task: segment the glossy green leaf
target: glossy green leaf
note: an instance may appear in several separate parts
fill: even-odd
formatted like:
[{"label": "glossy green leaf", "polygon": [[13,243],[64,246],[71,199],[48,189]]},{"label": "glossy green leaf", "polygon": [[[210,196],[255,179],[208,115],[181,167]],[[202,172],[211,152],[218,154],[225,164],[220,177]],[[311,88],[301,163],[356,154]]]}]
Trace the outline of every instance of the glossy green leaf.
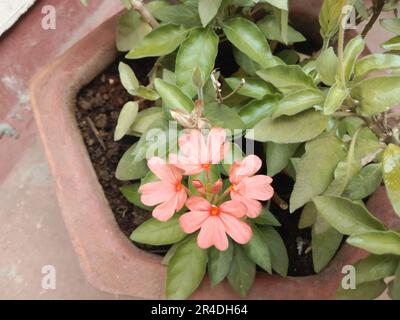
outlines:
[{"label": "glossy green leaf", "polygon": [[154,57],[166,55],[175,51],[178,46],[185,40],[187,34],[190,29],[180,25],[168,24],[164,24],[155,29],[151,32],[130,51],[126,56],[126,58],[131,59],[137,59],[147,57]]},{"label": "glossy green leaf", "polygon": [[386,50],[400,50],[400,36],[396,36],[381,44],[381,47]]},{"label": "glossy green leaf", "polygon": [[[245,78],[245,83],[237,93],[244,96],[260,100],[267,94],[272,94],[277,93],[277,90],[270,84],[260,79],[256,78]],[[234,90],[238,88],[240,84],[242,79],[235,77],[230,78],[225,78],[225,82],[230,88],[230,89]]]},{"label": "glossy green leaf", "polygon": [[365,43],[361,35],[359,35],[348,42],[344,51],[344,55],[343,59],[345,78],[347,80],[349,80],[354,71],[355,63],[357,59],[363,51],[365,47]]},{"label": "glossy green leaf", "polygon": [[194,107],[194,104],[192,100],[177,87],[165,81],[160,79],[155,79],[155,87],[157,91],[160,95],[163,100],[166,110],[168,111],[172,109],[178,109],[186,111],[191,112]]},{"label": "glossy green leaf", "polygon": [[228,281],[232,287],[240,296],[245,297],[251,288],[254,282],[255,278],[256,270],[256,264],[249,259],[241,246],[235,244],[234,249],[234,256],[232,262],[231,268],[228,274]]},{"label": "glossy green leaf", "polygon": [[393,299],[394,300],[400,300],[400,262],[396,270],[395,275],[395,279],[393,285],[393,286],[391,289],[391,296]]},{"label": "glossy green leaf", "polygon": [[203,279],[206,271],[207,263],[207,251],[199,248],[197,244],[197,234],[192,236],[191,236],[180,244],[178,246],[175,253],[169,262],[167,270],[166,289],[166,298],[172,300],[180,300],[188,298],[197,288]]},{"label": "glossy green leaf", "polygon": [[122,62],[120,62],[118,67],[120,76],[121,82],[124,87],[130,94],[134,95],[135,91],[139,86],[140,85],[138,80],[133,70],[126,64]]},{"label": "glossy green leaf", "polygon": [[136,161],[136,157],[137,147],[138,143],[133,144],[124,154],[120,160],[117,167],[116,172],[116,178],[123,181],[140,179],[145,176],[148,171],[147,162],[143,158]]},{"label": "glossy green leaf", "polygon": [[154,101],[160,98],[157,92],[153,89],[149,87],[140,86],[134,91],[133,95],[143,98],[147,100]]},{"label": "glossy green leaf", "polygon": [[305,205],[301,214],[298,226],[299,229],[304,229],[310,227],[315,223],[317,218],[318,212],[313,202],[310,202]]},{"label": "glossy green leaf", "polygon": [[261,67],[255,62],[242,52],[234,47],[233,50],[233,55],[236,62],[246,73],[252,76],[256,74],[256,71],[260,69]]},{"label": "glossy green leaf", "polygon": [[180,226],[179,221],[179,215],[175,215],[166,222],[162,222],[154,218],[150,218],[143,223],[132,232],[130,239],[136,242],[146,244],[159,246],[160,245],[166,245],[175,243],[180,241],[186,237],[187,235]]},{"label": "glossy green leaf", "polygon": [[367,197],[378,189],[382,181],[383,175],[382,168],[382,164],[378,163],[376,164],[371,164],[363,168],[360,173],[351,180],[345,192],[344,191],[344,196],[350,199],[355,200],[361,200]]},{"label": "glossy green leaf", "polygon": [[244,251],[251,260],[263,269],[269,273],[272,273],[271,259],[266,239],[256,225],[252,225],[253,235],[250,241],[243,246]]},{"label": "glossy green leaf", "polygon": [[386,149],[384,153],[383,168],[384,179],[389,198],[394,209],[396,213],[400,216],[400,147],[391,143]]},{"label": "glossy green leaf", "polygon": [[197,90],[192,80],[195,69],[198,68],[204,77],[204,79],[208,79],[214,67],[215,60],[218,52],[218,48],[219,38],[212,29],[197,29],[192,31],[190,35],[182,44],[179,49],[176,60],[176,69],[175,69],[177,85],[185,93],[190,97],[196,96]]},{"label": "glossy green leaf", "polygon": [[380,296],[386,289],[386,283],[382,280],[375,281],[367,282],[357,285],[356,289],[348,289],[346,290],[341,287],[340,286],[336,292],[335,297],[336,300],[371,300],[376,298]]},{"label": "glossy green leaf", "polygon": [[162,22],[185,26],[190,27],[201,26],[201,23],[197,8],[181,4],[177,4],[175,5],[161,6],[158,8],[153,10],[152,14],[156,18]]},{"label": "glossy green leaf", "polygon": [[365,250],[374,254],[378,254],[380,255],[385,254],[389,254],[400,255],[400,236],[398,233],[391,231],[372,231],[371,230],[353,235],[347,239],[347,242],[352,245]]},{"label": "glossy green leaf", "polygon": [[234,251],[232,242],[230,240],[230,244],[227,250],[223,251],[219,250],[212,246],[208,251],[208,275],[210,276],[211,284],[213,287],[217,285],[225,279],[228,274],[231,267],[233,256],[233,251]]},{"label": "glossy green leaf", "polygon": [[276,95],[266,95],[263,99],[259,100],[253,100],[244,106],[239,110],[239,115],[242,120],[247,128],[251,128],[263,119],[267,117],[271,117],[277,108],[280,100],[280,96]]},{"label": "glossy green leaf", "polygon": [[267,174],[272,177],[283,170],[289,164],[290,160],[300,145],[296,143],[294,144],[280,144],[272,142],[268,142],[266,145],[266,154]]},{"label": "glossy green leaf", "polygon": [[335,255],[341,243],[343,238],[342,234],[337,231],[329,225],[327,221],[319,215],[318,215],[315,223],[312,227],[312,253],[314,270],[317,274],[328,265],[328,264]]},{"label": "glossy green leaf", "polygon": [[176,243],[172,245],[163,258],[161,263],[164,265],[168,265],[171,259],[175,253],[177,248],[179,244],[180,243]]},{"label": "glossy green leaf", "polygon": [[139,186],[140,188],[140,183],[135,183],[135,184],[123,186],[119,188],[119,189],[124,196],[128,201],[136,206],[145,210],[151,211],[152,207],[147,206],[142,203],[140,199],[140,193],[138,192]]},{"label": "glossy green leaf", "polygon": [[347,199],[333,196],[320,196],[312,199],[318,211],[330,225],[343,234],[349,235],[361,232],[367,232],[373,230],[384,230],[385,228],[383,224],[376,218],[362,205]]},{"label": "glossy green leaf", "polygon": [[222,104],[220,105],[217,103],[212,103],[204,105],[204,116],[210,121],[212,125],[217,126],[228,129],[244,129],[245,125],[241,118],[235,110],[229,107]]},{"label": "glossy green leaf", "polygon": [[151,32],[152,28],[149,24],[145,22],[137,12],[133,10],[128,10],[121,15],[118,19],[117,24],[117,28],[116,45],[118,50],[123,52],[131,50],[134,46],[142,40],[147,34]]},{"label": "glossy green leaf", "polygon": [[335,81],[336,74],[338,67],[338,58],[335,53],[332,47],[329,48],[321,52],[316,61],[316,68],[322,82],[327,85],[330,86],[334,84],[336,80]]},{"label": "glossy green leaf", "polygon": [[360,101],[361,105],[359,109],[363,115],[369,116],[384,112],[396,105],[400,104],[400,76],[386,76],[384,77],[375,77],[366,79],[356,84],[351,93],[354,98]]},{"label": "glossy green leaf", "polygon": [[264,35],[258,27],[254,23],[247,19],[241,18],[234,18],[227,21],[223,26],[224,32],[230,42],[237,48],[248,56],[262,67],[264,68],[275,65],[275,61],[272,56],[270,48]]},{"label": "glossy green leaf", "polygon": [[263,207],[262,211],[258,217],[254,219],[250,220],[253,222],[259,225],[263,225],[278,226],[276,227],[281,226],[280,222],[277,219],[271,212],[270,210],[269,210],[265,207]]},{"label": "glossy green leaf", "polygon": [[400,56],[393,54],[373,54],[365,57],[356,62],[355,69],[355,76],[360,77],[364,76],[373,71],[389,69],[396,69],[400,68]]},{"label": "glossy green leaf", "polygon": [[381,19],[380,22],[381,26],[390,32],[392,32],[398,35],[400,35],[400,19]]},{"label": "glossy green leaf", "polygon": [[121,139],[129,130],[131,126],[134,122],[137,116],[139,107],[137,102],[129,101],[123,107],[120,113],[117,124],[114,134],[114,141],[117,141]]},{"label": "glossy green leaf", "polygon": [[361,260],[354,264],[356,271],[356,283],[359,284],[367,282],[372,281],[380,280],[393,275],[395,272],[398,264],[400,260],[400,258],[393,255],[369,255],[369,256]]},{"label": "glossy green leaf", "polygon": [[[262,2],[271,4],[273,6],[283,10],[288,11],[289,3],[288,5],[288,0],[260,0],[257,2]],[[252,2],[256,2],[258,1],[254,1]]]},{"label": "glossy green leaf", "polygon": [[293,66],[283,65],[273,67],[257,71],[257,75],[277,88],[284,92],[295,90],[308,89],[317,89],[312,79],[309,75],[305,74],[303,70],[297,65]]},{"label": "glossy green leaf", "polygon": [[329,90],[325,100],[323,108],[324,108],[324,114],[327,115],[331,115],[341,107],[344,101],[349,95],[349,90],[340,83],[335,83]]},{"label": "glossy green leaf", "polygon": [[220,7],[222,3],[222,0],[199,0],[198,3],[198,10],[203,27],[207,26],[210,21],[216,16]]},{"label": "glossy green leaf", "polygon": [[[330,135],[327,135],[311,142],[306,145],[306,152],[302,157],[296,171],[296,180],[290,200],[290,213],[300,208],[308,202],[314,197],[323,193],[327,188],[333,179],[335,170],[339,162],[344,159],[345,155],[344,147],[342,142],[334,136]],[[316,166],[318,166],[319,170],[315,170]]]},{"label": "glossy green leaf", "polygon": [[[260,20],[257,24],[260,29],[269,40],[277,41],[282,43],[286,43],[285,42],[281,35],[279,23],[275,16],[271,15],[267,15],[267,16]],[[306,40],[304,36],[299,32],[290,26],[288,26],[287,33],[287,43],[290,44],[300,42],[302,42]]]},{"label": "glossy green leaf", "polygon": [[164,115],[162,109],[159,107],[149,107],[137,113],[136,119],[130,128],[129,133],[133,133],[142,134],[146,131],[153,122],[159,119],[163,119]]},{"label": "glossy green leaf", "polygon": [[320,11],[319,20],[321,28],[320,32],[323,38],[328,39],[334,36],[337,32],[339,28],[340,20],[342,13],[342,7],[347,4],[347,0],[324,0],[322,7]]},{"label": "glossy green leaf", "polygon": [[283,277],[287,276],[289,261],[288,254],[284,243],[281,237],[277,231],[271,226],[260,226],[259,228],[263,236],[266,240],[270,254],[272,266],[272,269]]},{"label": "glossy green leaf", "polygon": [[301,89],[303,90],[296,91],[285,96],[279,103],[277,110],[273,113],[273,118],[279,117],[283,115],[294,115],[311,108],[323,102],[324,97],[321,91],[317,90],[305,89]]},{"label": "glossy green leaf", "polygon": [[294,65],[298,63],[300,59],[300,57],[298,53],[294,50],[285,49],[285,50],[280,51],[277,55],[285,64],[290,65]]}]

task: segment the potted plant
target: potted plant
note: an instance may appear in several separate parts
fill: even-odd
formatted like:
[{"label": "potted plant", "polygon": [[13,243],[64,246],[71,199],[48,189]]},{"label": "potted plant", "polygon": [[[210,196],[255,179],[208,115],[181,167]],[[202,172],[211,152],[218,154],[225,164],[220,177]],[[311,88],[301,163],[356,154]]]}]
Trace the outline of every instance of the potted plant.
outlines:
[{"label": "potted plant", "polygon": [[[358,21],[369,19],[364,33],[345,42],[346,22],[356,1],[324,1],[319,14],[322,49],[314,35],[314,44],[300,45],[307,39],[289,24],[289,1],[264,0],[182,1],[172,4],[166,1],[154,1],[144,4],[140,1],[125,1],[128,10],[116,19],[111,20],[39,75],[33,83],[32,96],[38,125],[48,153],[66,223],[86,274],[92,283],[109,291],[156,299],[164,294],[172,300],[191,297],[226,298],[248,295],[254,298],[296,298],[295,288],[302,288],[305,298],[331,298],[342,276],[341,267],[362,257],[363,253],[342,242],[349,235],[348,242],[378,254],[398,254],[398,242],[378,251],[363,244],[372,237],[368,232],[378,232],[371,241],[375,246],[400,237],[369,212],[363,201],[379,188],[383,175],[390,200],[398,213],[399,141],[397,113],[390,109],[399,103],[398,87],[399,77],[395,75],[376,75],[376,71],[395,70],[400,66],[399,57],[392,53],[364,55],[364,37],[383,9],[392,10],[393,2],[376,1],[368,10],[360,0],[355,5]],[[104,164],[124,149],[114,173],[122,184],[115,182],[94,163],[99,178],[105,188],[101,190],[73,117],[76,104],[73,99],[83,85],[89,82],[116,58],[112,43],[115,24],[117,49],[127,54],[117,57],[117,64],[79,93],[77,118],[91,157]],[[127,228],[132,241],[143,249],[132,246],[118,228],[103,192],[115,201],[117,187],[132,205],[139,221]],[[366,276],[358,290],[337,293],[341,297],[375,297],[383,291],[382,278],[394,272],[392,268],[379,278]],[[64,96],[53,114],[49,96],[55,90]],[[376,212],[386,223],[391,218],[391,211]],[[163,253],[163,260],[141,249]],[[395,49],[395,38],[383,46]],[[299,1],[292,8],[295,12],[304,2]],[[51,72],[55,78],[50,84],[46,81]],[[399,261],[391,257],[391,267]],[[285,277],[289,275],[309,275],[305,277]],[[394,298],[399,286],[394,282]],[[64,85],[69,82],[73,84],[65,90]],[[396,22],[385,22],[393,28]],[[118,67],[119,79],[114,76]]]}]

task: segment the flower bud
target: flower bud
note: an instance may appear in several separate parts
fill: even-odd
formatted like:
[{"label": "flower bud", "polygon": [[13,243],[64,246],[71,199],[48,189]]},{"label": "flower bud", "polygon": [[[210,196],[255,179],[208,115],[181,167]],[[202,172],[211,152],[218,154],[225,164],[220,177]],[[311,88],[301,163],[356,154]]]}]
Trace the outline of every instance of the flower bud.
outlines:
[{"label": "flower bud", "polygon": [[221,189],[223,185],[223,183],[221,179],[218,179],[214,184],[212,187],[212,191],[211,189],[212,194],[217,194]]}]

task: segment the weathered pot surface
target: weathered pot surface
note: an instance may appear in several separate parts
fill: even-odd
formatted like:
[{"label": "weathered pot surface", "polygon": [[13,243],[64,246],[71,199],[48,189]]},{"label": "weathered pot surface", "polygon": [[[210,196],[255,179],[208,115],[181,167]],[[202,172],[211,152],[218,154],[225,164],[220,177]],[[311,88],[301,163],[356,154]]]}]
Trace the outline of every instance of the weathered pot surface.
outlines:
[{"label": "weathered pot surface", "polygon": [[[87,84],[116,58],[115,41],[115,33],[116,17],[113,17],[91,33],[46,68],[34,78],[31,87],[31,96],[34,113],[50,166],[56,185],[58,199],[67,229],[79,258],[81,266],[89,282],[95,287],[106,292],[148,299],[163,299],[166,268],[161,263],[161,258],[136,248],[119,229],[101,186],[98,181],[75,118],[74,106],[78,89]],[[331,299],[342,277],[341,270],[343,266],[354,262],[366,254],[360,250],[344,245],[327,268],[318,275],[298,278],[292,277],[284,278],[259,272],[248,299]],[[211,289],[209,280],[205,279],[200,288],[192,295],[193,299],[235,299],[239,298],[226,282]],[[368,207],[391,226],[397,223],[390,205],[386,197],[385,190],[381,188],[371,199]]]}]

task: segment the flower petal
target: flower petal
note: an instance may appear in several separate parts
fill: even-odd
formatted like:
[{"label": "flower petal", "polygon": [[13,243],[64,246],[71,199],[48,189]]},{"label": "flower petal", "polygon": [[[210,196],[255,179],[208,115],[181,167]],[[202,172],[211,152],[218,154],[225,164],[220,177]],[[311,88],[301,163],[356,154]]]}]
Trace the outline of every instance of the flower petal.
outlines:
[{"label": "flower petal", "polygon": [[179,219],[180,225],[184,232],[188,233],[192,233],[201,228],[201,227],[205,220],[209,217],[209,213],[205,211],[189,211],[181,216]]},{"label": "flower petal", "polygon": [[254,175],[257,171],[259,171],[262,165],[262,161],[261,160],[258,156],[254,155],[250,155],[246,157],[245,157],[242,162],[239,168],[237,169],[236,174],[238,176],[250,176]]},{"label": "flower petal", "polygon": [[172,165],[166,164],[164,160],[162,158],[158,157],[152,157],[148,162],[148,166],[153,173],[160,179],[164,181],[166,181],[172,184],[175,184],[181,181],[182,177],[182,173],[181,170],[176,167]]},{"label": "flower petal", "polygon": [[176,210],[178,197],[174,196],[169,200],[155,207],[152,213],[153,217],[160,221],[164,222],[168,220],[172,217]]},{"label": "flower petal", "polygon": [[205,199],[203,197],[197,196],[191,196],[186,202],[186,206],[192,211],[202,211],[209,212],[211,208],[211,204]]},{"label": "flower petal", "polygon": [[271,185],[273,179],[268,176],[262,175],[256,175],[256,176],[244,178],[237,186],[239,193],[246,197],[264,201],[271,199],[274,193],[274,191]]},{"label": "flower petal", "polygon": [[246,216],[247,208],[246,206],[239,201],[235,200],[231,200],[223,203],[219,206],[220,210],[225,213],[233,216],[239,218]]},{"label": "flower petal", "polygon": [[139,189],[139,193],[141,193],[141,202],[148,206],[153,206],[166,201],[170,200],[176,193],[175,186],[169,183],[162,181],[155,181],[157,182],[152,182],[142,185]]},{"label": "flower petal", "polygon": [[244,244],[250,241],[250,240],[252,236],[252,230],[250,226],[246,223],[228,214],[222,213],[219,216],[222,221],[225,227],[225,230],[231,238],[240,244]]},{"label": "flower petal", "polygon": [[200,232],[198,236],[197,242],[200,248],[205,249],[209,248],[213,245],[218,249],[222,251],[226,250],[228,248],[229,244],[225,231],[225,227],[220,218],[216,217],[209,217],[203,224],[201,228]]},{"label": "flower petal", "polygon": [[182,170],[184,175],[194,175],[199,173],[203,171],[204,169],[201,165],[196,162],[195,164],[192,164],[190,159],[182,156],[171,153],[169,156],[169,162],[170,164],[175,166]]},{"label": "flower petal", "polygon": [[228,150],[225,146],[226,134],[225,130],[222,128],[212,128],[208,134],[207,143],[208,159],[208,163],[217,164],[221,162],[224,158],[226,153]]},{"label": "flower petal", "polygon": [[187,199],[187,194],[185,189],[181,189],[183,190],[179,191],[176,193],[177,199],[176,211],[178,211],[182,209],[185,204],[185,203]]},{"label": "flower petal", "polygon": [[260,202],[254,199],[246,197],[237,192],[232,191],[230,194],[232,199],[235,200],[239,201],[247,207],[247,210],[246,215],[251,218],[255,218],[259,216],[262,210],[262,206]]}]

